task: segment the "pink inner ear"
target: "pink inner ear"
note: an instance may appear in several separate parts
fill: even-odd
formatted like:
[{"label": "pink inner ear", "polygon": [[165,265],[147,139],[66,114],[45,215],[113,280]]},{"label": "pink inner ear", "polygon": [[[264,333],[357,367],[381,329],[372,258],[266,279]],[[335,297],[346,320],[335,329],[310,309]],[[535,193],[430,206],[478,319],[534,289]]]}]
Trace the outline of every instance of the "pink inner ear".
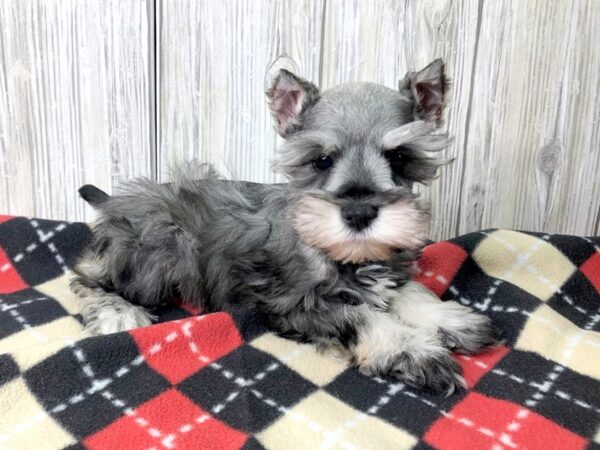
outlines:
[{"label": "pink inner ear", "polygon": [[276,90],[273,96],[272,107],[275,111],[280,131],[285,131],[289,126],[297,121],[297,114],[301,92],[298,90]]},{"label": "pink inner ear", "polygon": [[419,98],[419,105],[426,115],[432,116],[437,119],[442,116],[443,100],[443,87],[441,81],[437,80],[436,81],[418,82],[415,87]]}]

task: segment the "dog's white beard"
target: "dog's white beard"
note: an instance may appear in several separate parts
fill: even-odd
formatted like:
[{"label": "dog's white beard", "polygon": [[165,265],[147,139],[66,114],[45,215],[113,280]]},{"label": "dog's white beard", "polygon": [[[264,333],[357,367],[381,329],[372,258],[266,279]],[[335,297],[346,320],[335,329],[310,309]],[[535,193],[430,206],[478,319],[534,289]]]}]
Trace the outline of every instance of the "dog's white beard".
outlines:
[{"label": "dog's white beard", "polygon": [[294,211],[294,226],[303,241],[309,245],[324,250],[332,259],[345,263],[358,263],[368,261],[379,261],[388,259],[396,249],[403,249],[414,250],[421,247],[426,237],[427,229],[427,216],[409,200],[400,200],[380,208],[378,216],[369,227],[359,232],[354,231],[346,226],[341,216],[339,207],[322,199],[310,196],[305,196],[298,201]]}]

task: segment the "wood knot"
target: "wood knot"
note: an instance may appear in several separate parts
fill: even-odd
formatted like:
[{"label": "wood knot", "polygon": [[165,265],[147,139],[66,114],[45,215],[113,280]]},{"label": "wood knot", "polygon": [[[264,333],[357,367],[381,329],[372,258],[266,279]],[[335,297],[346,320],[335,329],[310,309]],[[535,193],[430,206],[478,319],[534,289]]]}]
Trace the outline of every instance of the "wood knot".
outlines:
[{"label": "wood knot", "polygon": [[557,141],[553,141],[548,144],[540,148],[538,152],[538,156],[537,160],[538,166],[540,170],[546,173],[552,173],[558,168],[562,161],[562,147]]}]

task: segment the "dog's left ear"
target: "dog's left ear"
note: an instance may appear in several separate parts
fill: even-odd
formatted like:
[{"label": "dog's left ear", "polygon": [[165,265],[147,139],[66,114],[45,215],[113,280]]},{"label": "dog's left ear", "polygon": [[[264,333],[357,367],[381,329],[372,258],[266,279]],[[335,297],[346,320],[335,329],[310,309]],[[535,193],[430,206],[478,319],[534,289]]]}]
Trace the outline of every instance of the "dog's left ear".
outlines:
[{"label": "dog's left ear", "polygon": [[266,93],[270,110],[274,120],[279,135],[285,138],[295,129],[301,124],[302,116],[306,109],[317,101],[319,97],[319,90],[315,85],[307,81],[284,69],[280,69],[276,76],[274,77],[270,87]]},{"label": "dog's left ear", "polygon": [[433,121],[438,125],[441,123],[446,102],[448,81],[445,75],[445,65],[442,59],[437,59],[419,72],[408,72],[404,78],[399,84],[399,88],[400,92],[413,98],[414,102],[414,113],[416,118],[422,120]]}]

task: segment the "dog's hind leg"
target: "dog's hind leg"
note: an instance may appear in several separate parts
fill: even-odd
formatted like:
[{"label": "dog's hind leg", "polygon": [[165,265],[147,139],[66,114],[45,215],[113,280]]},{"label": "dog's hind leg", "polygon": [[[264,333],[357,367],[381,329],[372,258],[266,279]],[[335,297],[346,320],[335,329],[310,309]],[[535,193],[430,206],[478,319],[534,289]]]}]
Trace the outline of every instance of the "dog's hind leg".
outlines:
[{"label": "dog's hind leg", "polygon": [[102,279],[103,269],[101,263],[91,254],[83,258],[74,270],[75,274],[71,281],[71,289],[81,299],[82,305],[81,311],[86,331],[93,335],[115,333],[129,330],[135,328],[149,325],[157,318],[149,313],[145,308],[131,303],[116,293],[105,290],[101,285],[100,280]]}]

